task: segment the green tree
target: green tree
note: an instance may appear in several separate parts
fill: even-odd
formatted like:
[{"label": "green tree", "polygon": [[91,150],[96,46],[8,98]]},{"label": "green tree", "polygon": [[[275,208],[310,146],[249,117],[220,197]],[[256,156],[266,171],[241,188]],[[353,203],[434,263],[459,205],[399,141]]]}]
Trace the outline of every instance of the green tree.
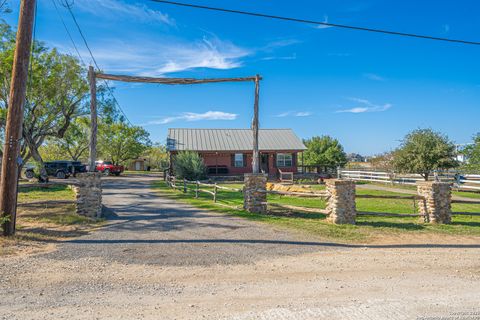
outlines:
[{"label": "green tree", "polygon": [[[39,149],[48,139],[63,138],[73,119],[86,111],[88,84],[86,80],[86,70],[81,66],[76,58],[68,55],[61,54],[55,49],[49,49],[42,42],[36,41],[33,46],[32,57],[27,88],[26,100],[24,109],[23,136],[21,151],[23,159],[27,161],[31,157],[42,165],[43,161]],[[15,39],[15,34],[7,24],[0,23],[0,38],[2,42],[0,49],[0,108],[5,110],[2,115],[8,111],[9,91]]]},{"label": "green tree", "polygon": [[[56,49],[49,49],[41,42],[35,41],[33,45],[32,58],[27,86],[26,101],[24,111],[23,136],[21,148],[21,155],[25,163],[32,157],[43,168],[42,154],[47,154],[48,159],[70,158],[75,159],[83,156],[85,143],[88,139],[85,124],[81,125],[75,119],[86,115],[89,111],[88,105],[89,99],[86,69],[80,65],[78,60],[71,56],[59,53]],[[11,73],[15,43],[15,34],[9,25],[0,20],[0,138],[3,138],[8,105]],[[111,99],[107,95],[105,86],[99,85],[97,89],[98,114],[107,122],[111,123],[122,120]],[[51,143],[58,143],[60,146],[50,146]],[[52,156],[58,151],[56,158]],[[69,128],[73,122],[73,128]]]},{"label": "green tree", "polygon": [[175,176],[179,179],[196,180],[203,179],[206,174],[206,169],[203,160],[198,153],[191,151],[182,151],[174,156],[174,172]]},{"label": "green tree", "polygon": [[477,171],[480,170],[480,133],[477,133],[473,138],[474,142],[472,145],[468,145],[462,150],[466,157],[467,163],[465,166],[466,169],[475,170]]},{"label": "green tree", "polygon": [[397,171],[405,173],[414,173],[419,174],[427,181],[432,171],[453,168],[458,166],[458,162],[455,159],[456,154],[455,149],[455,145],[449,140],[447,136],[429,129],[417,129],[406,135],[398,149],[394,153],[394,160],[393,158],[394,167]]},{"label": "green tree", "polygon": [[154,169],[163,169],[167,167],[168,167],[168,154],[165,146],[159,143],[155,143],[147,150],[145,154],[148,158],[151,166]]},{"label": "green tree", "polygon": [[59,144],[55,143],[47,142],[39,148],[39,153],[43,161],[67,160],[69,159],[68,155],[60,148]]},{"label": "green tree", "polygon": [[305,145],[306,145],[307,149],[303,154],[304,158],[304,163],[307,165],[318,166],[322,166],[326,168],[334,168],[338,166],[344,166],[347,162],[347,158],[343,148],[339,141],[329,136],[315,136],[310,139],[303,140]]},{"label": "green tree", "polygon": [[389,171],[394,171],[394,166],[393,162],[394,156],[394,152],[388,152],[372,157],[369,161],[370,163],[374,168],[381,169]]},{"label": "green tree", "polygon": [[149,137],[149,133],[141,127],[137,126],[129,126],[123,122],[111,123],[113,124],[101,123],[99,126],[98,144],[99,154],[106,159],[110,160],[116,164],[123,163],[128,160],[135,159],[142,155],[147,150],[151,144]]},{"label": "green tree", "polygon": [[43,160],[48,161],[62,159],[66,159],[76,161],[88,159],[88,154],[90,134],[90,123],[89,118],[84,116],[85,117],[79,117],[73,120],[69,127],[62,138],[51,138],[39,148],[40,154]]}]

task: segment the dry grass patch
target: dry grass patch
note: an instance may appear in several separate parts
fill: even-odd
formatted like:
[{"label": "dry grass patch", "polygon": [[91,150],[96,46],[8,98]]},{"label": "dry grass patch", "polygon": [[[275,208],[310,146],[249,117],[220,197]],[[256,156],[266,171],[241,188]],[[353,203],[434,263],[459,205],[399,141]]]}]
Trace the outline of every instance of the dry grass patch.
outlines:
[{"label": "dry grass patch", "polygon": [[[96,220],[75,214],[74,193],[68,186],[56,186],[48,189],[38,188],[33,188],[21,189],[19,193],[19,203],[17,215],[17,229],[16,234],[12,237],[0,237],[0,255],[34,253],[48,251],[54,249],[56,243],[75,237],[87,234],[92,228],[101,224],[103,220]],[[37,202],[48,201],[60,201],[66,201],[71,200],[72,204],[42,204]],[[31,205],[25,205],[34,201],[37,204]]]}]

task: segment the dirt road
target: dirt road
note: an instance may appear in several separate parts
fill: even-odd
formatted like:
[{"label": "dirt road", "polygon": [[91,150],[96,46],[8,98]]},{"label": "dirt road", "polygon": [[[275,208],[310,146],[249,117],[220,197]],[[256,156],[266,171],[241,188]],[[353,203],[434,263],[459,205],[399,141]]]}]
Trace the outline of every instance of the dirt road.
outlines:
[{"label": "dirt road", "polygon": [[438,245],[425,244],[425,238],[415,244],[415,239],[409,239],[409,244],[349,245],[329,243],[265,225],[215,213],[204,212],[156,195],[149,187],[151,177],[110,179],[105,183],[104,198],[110,220],[106,226],[90,234],[58,245],[55,251],[37,255],[0,258],[0,319],[285,319],[415,319],[425,317],[460,315],[457,319],[480,319],[480,244],[474,239],[463,239],[461,244],[445,237]]}]

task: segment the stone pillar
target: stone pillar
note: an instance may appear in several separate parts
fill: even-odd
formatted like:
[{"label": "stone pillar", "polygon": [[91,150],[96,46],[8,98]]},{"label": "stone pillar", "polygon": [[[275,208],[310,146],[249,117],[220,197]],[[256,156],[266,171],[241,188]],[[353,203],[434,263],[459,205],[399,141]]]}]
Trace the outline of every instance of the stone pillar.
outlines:
[{"label": "stone pillar", "polygon": [[266,192],[267,174],[249,174],[244,174],[244,207],[248,212],[255,213],[259,213],[263,214],[267,213],[267,196]]},{"label": "stone pillar", "polygon": [[350,180],[328,179],[326,182],[326,189],[329,196],[327,207],[328,214],[327,221],[336,224],[355,224],[356,214],[355,191],[355,182]]},{"label": "stone pillar", "polygon": [[451,222],[451,190],[452,184],[446,182],[426,181],[417,183],[417,191],[419,195],[424,197],[425,199],[418,200],[419,204],[420,212],[423,216],[424,222],[429,223],[447,224]]},{"label": "stone pillar", "polygon": [[78,182],[73,188],[76,194],[76,210],[77,214],[93,218],[100,218],[102,215],[102,195],[101,178],[101,173],[97,172],[86,172],[84,173],[80,173],[76,175]]}]

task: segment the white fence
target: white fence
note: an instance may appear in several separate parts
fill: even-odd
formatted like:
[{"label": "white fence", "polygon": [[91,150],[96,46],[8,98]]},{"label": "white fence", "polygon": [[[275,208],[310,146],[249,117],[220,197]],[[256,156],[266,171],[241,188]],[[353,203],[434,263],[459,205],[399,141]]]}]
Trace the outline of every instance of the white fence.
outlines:
[{"label": "white fence", "polygon": [[[423,181],[424,179],[420,174],[401,174],[389,172],[376,171],[350,170],[338,169],[338,177],[340,178],[357,181],[374,182],[392,184],[414,185],[419,181]],[[467,191],[469,190],[474,191],[480,191],[480,175],[461,175],[450,173],[440,173],[437,175],[432,175],[429,179],[437,179],[441,181],[452,182],[455,189]]]}]

